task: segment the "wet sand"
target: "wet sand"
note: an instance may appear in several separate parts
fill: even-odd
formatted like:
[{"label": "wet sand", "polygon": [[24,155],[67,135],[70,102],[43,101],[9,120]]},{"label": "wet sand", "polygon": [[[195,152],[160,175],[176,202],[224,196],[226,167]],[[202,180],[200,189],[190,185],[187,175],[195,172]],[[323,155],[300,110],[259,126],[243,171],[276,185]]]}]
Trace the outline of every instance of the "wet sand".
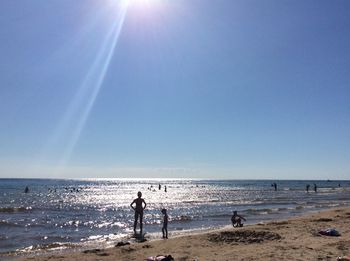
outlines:
[{"label": "wet sand", "polygon": [[[36,260],[40,261],[49,260],[78,260],[82,261],[105,260],[121,261],[132,260],[141,261],[151,256],[162,255],[172,255],[176,261],[194,261],[257,260],[336,260],[338,256],[350,256],[350,208],[329,210],[294,218],[237,228],[223,229],[205,233],[184,236],[163,240],[149,241],[105,249],[94,249],[77,252],[21,258],[16,260]],[[342,236],[325,236],[318,234],[319,230],[326,228],[336,228]]]}]

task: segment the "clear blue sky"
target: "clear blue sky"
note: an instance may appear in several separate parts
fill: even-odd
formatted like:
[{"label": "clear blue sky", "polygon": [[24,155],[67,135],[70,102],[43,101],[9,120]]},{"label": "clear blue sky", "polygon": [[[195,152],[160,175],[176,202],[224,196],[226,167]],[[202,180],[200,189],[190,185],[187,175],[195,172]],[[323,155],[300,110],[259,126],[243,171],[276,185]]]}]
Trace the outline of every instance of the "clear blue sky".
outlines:
[{"label": "clear blue sky", "polygon": [[324,0],[130,0],[77,0],[0,0],[0,177],[116,177],[169,177],[305,179],[350,179],[350,0]]}]

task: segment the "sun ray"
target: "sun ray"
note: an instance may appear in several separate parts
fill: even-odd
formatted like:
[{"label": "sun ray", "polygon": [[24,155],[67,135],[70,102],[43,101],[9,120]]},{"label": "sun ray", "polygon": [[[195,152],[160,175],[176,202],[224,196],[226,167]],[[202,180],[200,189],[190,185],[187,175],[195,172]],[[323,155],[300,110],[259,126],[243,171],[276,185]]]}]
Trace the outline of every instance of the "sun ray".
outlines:
[{"label": "sun ray", "polygon": [[99,51],[96,56],[85,77],[79,87],[76,93],[57,128],[52,140],[51,144],[56,142],[64,137],[68,137],[64,142],[64,150],[58,162],[57,171],[62,171],[68,163],[70,158],[77,143],[98,95],[101,89],[107,72],[123,26],[127,11],[128,4],[125,0],[120,6],[119,11],[116,16],[116,18],[104,40]]}]

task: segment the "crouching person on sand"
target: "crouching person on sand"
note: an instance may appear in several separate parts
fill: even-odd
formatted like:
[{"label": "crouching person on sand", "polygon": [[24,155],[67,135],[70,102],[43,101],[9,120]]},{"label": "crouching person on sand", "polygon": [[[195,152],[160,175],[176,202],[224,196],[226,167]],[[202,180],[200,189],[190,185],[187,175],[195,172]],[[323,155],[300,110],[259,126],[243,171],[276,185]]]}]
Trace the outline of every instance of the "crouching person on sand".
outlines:
[{"label": "crouching person on sand", "polygon": [[232,215],[231,220],[233,227],[242,227],[243,225],[242,220],[246,221],[246,219],[240,215],[237,214],[237,211],[233,211],[233,217]]}]

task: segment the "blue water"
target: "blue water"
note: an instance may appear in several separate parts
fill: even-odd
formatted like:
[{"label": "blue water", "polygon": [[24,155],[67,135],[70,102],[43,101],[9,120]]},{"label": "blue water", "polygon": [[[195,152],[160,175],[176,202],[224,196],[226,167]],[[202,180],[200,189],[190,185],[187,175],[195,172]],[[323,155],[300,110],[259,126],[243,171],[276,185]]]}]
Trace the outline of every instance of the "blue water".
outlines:
[{"label": "blue water", "polygon": [[[258,180],[155,180],[100,179],[90,180],[0,179],[0,255],[42,251],[53,249],[76,248],[96,246],[110,246],[123,239],[131,239],[134,214],[130,206],[138,191],[142,192],[147,205],[144,218],[144,228],[149,238],[160,238],[162,216],[160,210],[167,207],[170,220],[168,225],[170,237],[180,234],[200,230],[212,229],[229,225],[232,211],[236,210],[247,219],[247,223],[256,223],[273,219],[279,219],[334,207],[350,206],[350,181],[280,181]],[[318,187],[317,194],[312,190],[315,182]],[[305,191],[306,183],[311,185],[309,193]],[[276,192],[271,185],[275,181],[278,186]],[[24,193],[25,186],[29,186],[29,193]],[[167,185],[167,192],[163,191]],[[158,185],[162,186],[160,191]]]}]

